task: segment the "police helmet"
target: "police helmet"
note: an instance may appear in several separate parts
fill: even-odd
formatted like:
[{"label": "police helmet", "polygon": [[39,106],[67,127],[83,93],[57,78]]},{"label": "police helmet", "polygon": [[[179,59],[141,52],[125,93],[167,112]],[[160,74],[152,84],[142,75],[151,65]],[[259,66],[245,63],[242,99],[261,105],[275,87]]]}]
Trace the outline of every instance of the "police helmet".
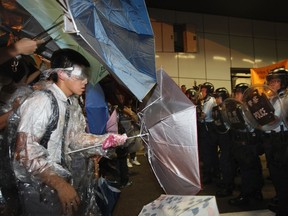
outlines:
[{"label": "police helmet", "polygon": [[187,89],[185,93],[189,99],[196,98],[197,94],[197,91],[195,89],[191,88],[188,89],[188,91]]},{"label": "police helmet", "polygon": [[204,82],[201,86],[201,89],[204,88],[208,89],[207,90],[207,94],[213,94],[214,90],[214,85],[212,83],[208,82]]},{"label": "police helmet", "polygon": [[223,101],[229,97],[229,93],[227,89],[224,87],[219,87],[221,88],[217,88],[214,93],[214,96],[215,98],[220,97],[222,98],[222,102]]},{"label": "police helmet", "polygon": [[281,83],[281,89],[285,89],[287,86],[287,80],[288,76],[287,69],[283,68],[277,68],[275,69],[270,71],[266,77],[266,80],[269,85],[269,82],[273,79],[280,79]]},{"label": "police helmet", "polygon": [[243,94],[246,89],[249,88],[249,84],[245,83],[241,83],[237,84],[234,88],[233,93],[235,94],[237,92],[241,92]]}]

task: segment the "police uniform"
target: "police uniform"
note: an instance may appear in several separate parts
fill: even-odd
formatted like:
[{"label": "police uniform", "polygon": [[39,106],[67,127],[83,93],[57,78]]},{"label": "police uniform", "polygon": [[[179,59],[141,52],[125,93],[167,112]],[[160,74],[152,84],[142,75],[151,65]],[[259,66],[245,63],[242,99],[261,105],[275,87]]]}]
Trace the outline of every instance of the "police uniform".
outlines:
[{"label": "police uniform", "polygon": [[[279,126],[273,130],[267,131],[264,133],[264,137],[263,141],[265,152],[267,163],[267,167],[268,167],[272,182],[275,188],[277,201],[276,206],[277,210],[277,215],[288,215],[288,207],[287,203],[288,199],[288,146],[287,142],[288,138],[288,130],[286,126],[281,122],[280,126]],[[279,94],[280,98],[284,98],[283,92]]]},{"label": "police uniform", "polygon": [[232,130],[233,154],[238,165],[240,170],[241,182],[241,186],[240,195],[233,199],[229,200],[229,203],[233,205],[239,205],[248,203],[252,198],[258,200],[263,200],[261,190],[263,186],[262,165],[258,154],[257,147],[258,142],[260,142],[260,132],[255,130],[247,131]]},{"label": "police uniform", "polygon": [[218,101],[219,104],[212,109],[212,114],[217,134],[217,142],[219,146],[220,152],[219,156],[220,178],[220,186],[224,188],[216,192],[216,197],[224,197],[229,196],[232,194],[234,187],[234,180],[236,172],[236,166],[235,161],[232,154],[231,131],[226,123],[225,123],[223,115],[223,101],[229,97],[228,89],[222,87],[215,90],[215,98],[221,98],[221,101]]},{"label": "police uniform", "polygon": [[217,136],[213,122],[212,113],[212,108],[216,105],[215,98],[209,95],[205,98],[204,97],[202,112],[205,113],[205,119],[202,119],[198,118],[198,133],[199,141],[200,159],[203,163],[203,181],[201,181],[205,184],[211,183],[213,177],[219,173],[219,168],[218,153],[216,140]]},{"label": "police uniform", "polygon": [[[240,171],[241,183],[240,195],[236,197],[229,200],[229,204],[234,205],[243,205],[248,204],[252,199],[259,200],[263,199],[261,191],[263,185],[262,168],[260,159],[258,153],[257,148],[257,144],[260,140],[260,137],[258,131],[253,129],[247,124],[242,111],[241,103],[235,100],[234,105],[232,102],[231,110],[229,110],[228,115],[231,127],[232,147],[232,153],[235,159]],[[248,89],[248,85],[244,86],[238,85],[240,86],[236,86],[234,91],[239,91],[243,94],[244,90]]]}]

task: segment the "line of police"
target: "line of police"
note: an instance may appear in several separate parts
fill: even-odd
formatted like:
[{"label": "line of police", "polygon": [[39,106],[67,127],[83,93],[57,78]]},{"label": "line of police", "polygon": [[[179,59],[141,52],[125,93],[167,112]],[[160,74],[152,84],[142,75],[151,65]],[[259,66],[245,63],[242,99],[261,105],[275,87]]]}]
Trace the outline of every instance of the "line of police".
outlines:
[{"label": "line of police", "polygon": [[215,90],[213,84],[206,82],[201,85],[199,89],[192,88],[187,90],[186,94],[197,107],[199,152],[200,159],[202,166],[201,171],[203,184],[210,184],[215,177],[221,180],[223,188],[216,193],[216,197],[224,197],[231,196],[235,186],[235,178],[238,169],[240,171],[241,183],[240,195],[229,200],[229,204],[234,205],[245,205],[255,201],[262,201],[263,197],[261,191],[264,183],[260,155],[265,154],[267,165],[272,182],[275,188],[276,196],[269,205],[270,209],[276,212],[276,216],[288,216],[288,122],[288,95],[287,91],[288,75],[287,70],[283,68],[278,68],[269,72],[266,78],[266,84],[262,85],[254,85],[250,86],[245,83],[237,84],[233,90],[233,97],[230,97],[228,90],[222,87]]}]

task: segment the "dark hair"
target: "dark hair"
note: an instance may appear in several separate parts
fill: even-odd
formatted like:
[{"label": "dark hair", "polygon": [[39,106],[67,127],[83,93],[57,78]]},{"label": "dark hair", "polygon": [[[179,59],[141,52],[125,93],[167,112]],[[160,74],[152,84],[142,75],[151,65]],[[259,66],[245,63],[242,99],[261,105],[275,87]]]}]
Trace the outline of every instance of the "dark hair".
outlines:
[{"label": "dark hair", "polygon": [[86,58],[81,54],[73,49],[66,48],[64,49],[60,49],[56,51],[52,54],[51,61],[51,68],[66,68],[71,67],[76,64],[79,65],[87,67],[90,67],[90,64]]}]

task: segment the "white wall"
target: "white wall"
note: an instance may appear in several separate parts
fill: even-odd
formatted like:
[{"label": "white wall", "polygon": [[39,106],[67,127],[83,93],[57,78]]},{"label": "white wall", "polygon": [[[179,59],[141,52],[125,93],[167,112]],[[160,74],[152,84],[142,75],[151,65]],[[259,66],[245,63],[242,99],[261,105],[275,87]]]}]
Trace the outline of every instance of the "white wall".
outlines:
[{"label": "white wall", "polygon": [[195,81],[199,84],[208,81],[214,84],[215,88],[225,87],[231,92],[230,68],[250,68],[266,66],[288,58],[288,24],[282,23],[277,23],[237,18],[185,12],[147,8],[152,22],[161,22],[169,25],[178,24],[187,24],[195,26],[197,42],[197,52],[193,53],[179,53],[163,51],[156,51],[156,69],[162,67],[180,87],[183,83],[188,88],[193,86]]}]

